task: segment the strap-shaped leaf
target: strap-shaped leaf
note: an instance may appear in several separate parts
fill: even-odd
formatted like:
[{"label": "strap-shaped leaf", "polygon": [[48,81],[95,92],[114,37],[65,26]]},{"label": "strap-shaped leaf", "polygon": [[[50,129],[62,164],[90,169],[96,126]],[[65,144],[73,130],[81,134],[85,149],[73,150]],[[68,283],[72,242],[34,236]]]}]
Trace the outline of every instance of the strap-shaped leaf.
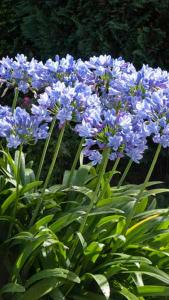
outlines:
[{"label": "strap-shaped leaf", "polygon": [[66,269],[58,268],[54,268],[56,269],[47,269],[43,270],[38,273],[34,275],[27,281],[26,286],[27,287],[28,287],[37,281],[47,278],[53,277],[58,278],[63,278],[70,281],[77,283],[80,283],[80,278],[74,273]]},{"label": "strap-shaped leaf", "polygon": [[104,275],[100,274],[97,274],[87,273],[86,272],[85,277],[88,277],[94,280],[95,280],[95,281],[99,287],[102,292],[104,296],[107,300],[110,298],[110,288],[109,283],[107,279]]},{"label": "strap-shaped leaf", "polygon": [[65,227],[69,225],[76,220],[77,220],[77,218],[85,214],[85,213],[86,212],[82,211],[77,212],[79,211],[76,212],[68,213],[59,218],[51,225],[50,224],[50,229],[55,233],[59,231]]},{"label": "strap-shaped leaf", "polygon": [[37,232],[40,227],[45,225],[49,223],[53,218],[54,215],[50,214],[52,215],[48,215],[44,217],[39,220],[30,228],[30,232],[35,233]]},{"label": "strap-shaped leaf", "polygon": [[7,284],[0,289],[0,294],[11,293],[21,293],[25,292],[25,290],[24,286],[21,285],[16,283],[9,283]]},{"label": "strap-shaped leaf", "polygon": [[119,294],[123,295],[126,299],[131,300],[140,300],[140,298],[139,298],[125,287],[123,286],[121,286],[121,290],[117,292],[119,292]]},{"label": "strap-shaped leaf", "polygon": [[17,299],[20,300],[35,300],[42,299],[42,297],[48,294],[53,290],[60,285],[61,285],[61,281],[57,281],[56,278],[46,278],[48,279],[44,279],[38,282],[34,285],[29,288],[22,296]]},{"label": "strap-shaped leaf", "polygon": [[137,287],[137,291],[139,296],[169,296],[169,287],[165,286],[157,286],[149,285],[145,285],[143,286],[139,286]]},{"label": "strap-shaped leaf", "polygon": [[139,272],[143,274],[145,274],[154,278],[158,279],[159,281],[163,282],[168,285],[169,285],[169,275],[161,270],[155,267],[148,265],[141,265],[140,268],[135,267],[131,267],[129,270],[125,271],[122,272],[125,273],[132,273]]}]

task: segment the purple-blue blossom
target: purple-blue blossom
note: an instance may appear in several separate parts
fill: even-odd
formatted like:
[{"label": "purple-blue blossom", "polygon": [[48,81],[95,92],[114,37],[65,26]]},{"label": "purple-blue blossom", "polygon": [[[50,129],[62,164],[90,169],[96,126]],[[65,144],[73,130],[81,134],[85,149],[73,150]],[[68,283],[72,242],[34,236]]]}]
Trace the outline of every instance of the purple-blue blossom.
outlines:
[{"label": "purple-blue blossom", "polygon": [[21,143],[25,143],[47,137],[48,128],[53,118],[55,117],[60,126],[71,121],[71,127],[77,134],[85,139],[84,148],[84,152],[94,164],[100,163],[103,151],[105,147],[110,147],[110,159],[115,159],[120,156],[127,156],[136,162],[139,162],[147,148],[147,138],[151,138],[155,143],[159,143],[164,147],[169,147],[169,75],[167,71],[164,71],[159,68],[154,69],[145,64],[140,70],[136,70],[132,63],[126,62],[120,57],[115,59],[108,55],[93,56],[89,60],[85,61],[80,59],[76,60],[69,54],[64,58],[56,56],[54,60],[49,59],[45,62],[39,61],[33,58],[29,61],[23,54],[19,54],[14,58],[2,58],[0,62],[0,82],[8,87],[16,88],[24,94],[32,93],[31,99],[34,99],[31,105],[27,107],[27,111],[20,108],[18,102],[13,114],[10,107],[4,106],[0,106],[0,127],[1,131],[0,136],[6,138],[9,147],[16,147]]},{"label": "purple-blue blossom", "polygon": [[[22,144],[26,144],[30,142],[36,142],[40,139],[46,139],[48,135],[48,124],[43,121],[35,116],[30,114],[24,109],[17,107],[16,108],[13,113],[6,106],[4,110],[4,108],[0,107],[0,116],[1,114],[0,123],[0,137],[5,138],[7,142],[7,146],[10,148],[16,148],[20,145]],[[3,112],[6,111],[6,113]]]}]

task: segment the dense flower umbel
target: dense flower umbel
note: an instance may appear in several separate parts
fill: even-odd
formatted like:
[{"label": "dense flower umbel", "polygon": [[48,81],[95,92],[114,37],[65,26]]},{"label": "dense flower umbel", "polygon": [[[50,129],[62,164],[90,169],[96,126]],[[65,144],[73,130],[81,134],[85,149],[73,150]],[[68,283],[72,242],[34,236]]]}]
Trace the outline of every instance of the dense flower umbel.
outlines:
[{"label": "dense flower umbel", "polygon": [[[114,159],[125,154],[127,155],[137,162],[141,159],[145,149],[146,149],[146,133],[143,129],[143,123],[141,120],[133,110],[130,102],[129,93],[131,88],[134,84],[137,77],[137,73],[133,65],[126,62],[120,58],[114,60],[109,56],[100,56],[99,58],[93,57],[87,62],[83,63],[83,78],[86,83],[93,85],[92,78],[95,78],[95,92],[99,98],[99,103],[96,108],[93,109],[89,107],[83,116],[82,122],[75,127],[80,136],[87,138],[84,153],[89,156],[89,158],[95,157],[94,164],[101,161],[100,154],[95,148],[101,149],[106,146],[110,147],[112,151],[110,155],[110,159]],[[82,62],[80,62],[79,70],[82,71]],[[94,77],[90,76],[93,71]]]},{"label": "dense flower umbel", "polygon": [[138,72],[132,64],[125,62],[122,58],[114,59],[109,55],[102,55],[98,57],[91,57],[87,62],[80,59],[76,61],[69,55],[61,59],[57,55],[54,60],[48,59],[45,63],[39,62],[33,58],[30,62],[23,54],[15,56],[15,59],[8,58],[3,58],[0,62],[0,81],[8,86],[16,87],[25,94],[29,91],[33,91],[36,96],[36,103],[23,106],[29,109],[29,112],[18,107],[12,112],[9,107],[0,107],[0,136],[6,138],[9,147],[17,147],[20,143],[25,143],[47,137],[48,125],[54,117],[61,127],[66,123],[73,121],[72,127],[80,136],[85,138],[84,149],[84,154],[95,164],[100,163],[102,159],[102,150],[106,147],[111,148],[110,159],[116,159],[117,157],[126,155],[136,162],[139,162],[142,157],[147,146],[147,137],[151,136],[154,142],[162,144],[163,147],[169,147],[169,74],[159,68],[154,69],[144,65]]},{"label": "dense flower umbel", "polygon": [[4,107],[0,106],[0,137],[2,137],[6,138],[8,148],[16,148],[21,144],[23,144],[31,142],[36,142],[40,139],[46,139],[46,138],[48,134],[48,125],[40,120],[39,120],[34,116],[29,114],[26,110],[19,107],[18,106],[12,114],[12,112],[8,107]]}]

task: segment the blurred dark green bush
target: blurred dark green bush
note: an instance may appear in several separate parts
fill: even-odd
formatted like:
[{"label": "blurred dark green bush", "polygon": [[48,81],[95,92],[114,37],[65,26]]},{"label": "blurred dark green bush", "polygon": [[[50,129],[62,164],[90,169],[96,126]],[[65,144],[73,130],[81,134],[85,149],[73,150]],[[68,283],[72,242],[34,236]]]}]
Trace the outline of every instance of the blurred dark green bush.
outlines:
[{"label": "blurred dark green bush", "polygon": [[168,22],[169,16],[169,0],[96,0],[92,1],[88,0],[18,0],[4,0],[0,2],[0,27],[1,33],[0,52],[0,56],[8,54],[12,55],[18,52],[23,52],[30,56],[35,56],[42,59],[53,56],[57,53],[61,55],[69,53],[77,57],[88,57],[94,54],[106,53],[110,53],[114,56],[122,55],[128,60],[132,61],[138,66],[144,63],[148,63],[154,66],[158,65],[164,68],[169,68],[169,38],[168,40],[169,28]]}]

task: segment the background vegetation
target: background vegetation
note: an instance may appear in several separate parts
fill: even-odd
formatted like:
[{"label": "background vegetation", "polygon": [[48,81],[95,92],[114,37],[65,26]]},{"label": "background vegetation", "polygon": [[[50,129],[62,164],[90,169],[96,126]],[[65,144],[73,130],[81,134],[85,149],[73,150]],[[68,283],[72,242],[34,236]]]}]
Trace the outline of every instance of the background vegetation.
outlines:
[{"label": "background vegetation", "polygon": [[169,68],[169,39],[168,41],[169,26],[167,25],[169,17],[169,0],[96,0],[92,1],[80,0],[18,0],[14,1],[10,0],[3,0],[0,4],[0,26],[1,32],[0,55],[15,54],[19,51],[31,56],[33,55],[43,59],[56,54],[64,55],[68,52],[76,57],[88,57],[94,54],[106,53],[110,53],[114,56],[122,55],[128,60],[132,61],[139,66],[143,63],[148,63],[154,66],[160,66],[165,68]]}]

